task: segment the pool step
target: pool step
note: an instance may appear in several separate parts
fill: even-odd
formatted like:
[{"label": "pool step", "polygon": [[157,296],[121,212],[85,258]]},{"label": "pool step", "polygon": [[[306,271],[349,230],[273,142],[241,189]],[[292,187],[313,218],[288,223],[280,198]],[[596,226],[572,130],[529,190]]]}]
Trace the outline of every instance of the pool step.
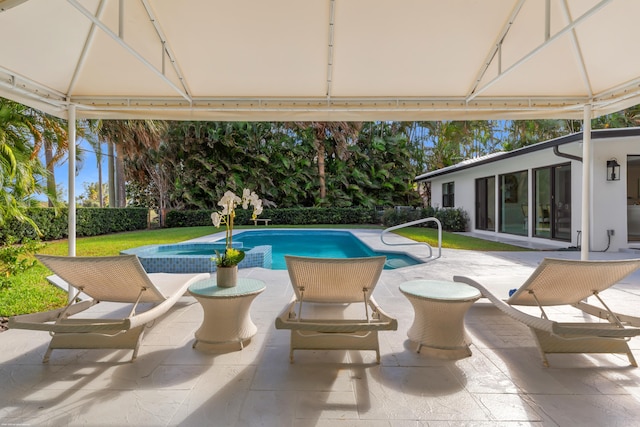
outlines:
[{"label": "pool step", "polygon": [[395,259],[389,259],[385,262],[385,266],[389,268],[394,269],[401,268],[413,265],[415,265],[415,263],[408,262],[407,260],[394,258]]}]

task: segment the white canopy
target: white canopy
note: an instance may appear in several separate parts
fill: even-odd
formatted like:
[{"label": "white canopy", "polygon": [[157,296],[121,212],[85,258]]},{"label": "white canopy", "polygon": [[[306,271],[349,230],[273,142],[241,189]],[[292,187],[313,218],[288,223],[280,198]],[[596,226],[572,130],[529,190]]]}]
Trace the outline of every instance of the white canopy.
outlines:
[{"label": "white canopy", "polygon": [[[325,121],[576,118],[585,120],[582,223],[589,224],[590,144],[590,118],[640,104],[640,57],[633,50],[640,37],[640,0],[0,0],[0,95],[74,122],[78,118],[149,118],[182,120]],[[75,255],[75,210],[71,203],[69,217],[70,255]],[[74,145],[69,156],[69,200],[74,200]],[[589,226],[582,228],[583,258],[587,258]],[[75,139],[75,126],[70,126],[71,137]]]},{"label": "white canopy", "polygon": [[0,95],[61,117],[67,117],[69,104],[75,104],[78,118],[143,118],[217,120],[417,120],[543,118],[583,118],[583,105],[591,104],[593,117],[640,104],[640,57],[633,49],[640,36],[640,0],[125,0],[0,0]]}]

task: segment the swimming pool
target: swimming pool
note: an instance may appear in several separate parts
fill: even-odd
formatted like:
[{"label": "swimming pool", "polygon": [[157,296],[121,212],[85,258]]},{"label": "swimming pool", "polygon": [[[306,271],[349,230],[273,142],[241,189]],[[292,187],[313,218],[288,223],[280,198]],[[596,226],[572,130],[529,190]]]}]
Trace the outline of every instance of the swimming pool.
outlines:
[{"label": "swimming pool", "polygon": [[[406,253],[374,251],[351,233],[347,231],[321,230],[289,230],[252,230],[243,232],[234,237],[234,242],[241,243],[244,248],[251,248],[268,245],[272,246],[272,270],[286,270],[284,255],[292,255],[331,258],[345,258],[366,257],[382,255],[387,256],[386,270],[414,265],[422,263]],[[224,242],[224,238],[217,241]]]},{"label": "swimming pool", "polygon": [[[249,230],[234,235],[233,246],[245,250],[245,259],[239,264],[239,268],[260,267],[277,270],[287,269],[284,258],[287,254],[303,256],[346,258],[384,255],[388,258],[384,269],[395,269],[419,264],[422,262],[405,253],[399,252],[374,251],[349,231],[277,229],[279,230]],[[216,271],[216,265],[211,259],[216,250],[224,249],[224,237],[215,242],[191,242],[162,245],[150,245],[124,250],[121,254],[133,254],[137,255],[146,271],[150,273],[155,272],[178,273],[211,272]]]}]

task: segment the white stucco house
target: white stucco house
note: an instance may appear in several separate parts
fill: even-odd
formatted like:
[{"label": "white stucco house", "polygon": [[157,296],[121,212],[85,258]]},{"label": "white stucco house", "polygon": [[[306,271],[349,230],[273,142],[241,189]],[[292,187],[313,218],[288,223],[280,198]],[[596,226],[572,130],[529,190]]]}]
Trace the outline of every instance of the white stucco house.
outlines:
[{"label": "white stucco house", "polygon": [[[491,235],[502,233],[516,239],[544,242],[559,247],[577,247],[581,245],[580,235],[584,226],[581,221],[582,187],[582,133],[577,133],[507,152],[496,153],[464,161],[455,165],[416,176],[416,181],[431,183],[431,206],[443,208],[451,207],[464,209],[470,217],[469,231]],[[640,247],[640,128],[594,130],[592,134],[590,247],[591,251],[616,251]]]}]

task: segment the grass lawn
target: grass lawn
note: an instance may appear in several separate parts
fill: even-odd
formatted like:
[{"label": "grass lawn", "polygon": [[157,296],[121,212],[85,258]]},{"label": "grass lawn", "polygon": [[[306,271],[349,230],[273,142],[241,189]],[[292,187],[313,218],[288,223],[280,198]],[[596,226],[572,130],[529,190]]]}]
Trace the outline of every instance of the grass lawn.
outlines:
[{"label": "grass lawn", "polygon": [[[454,233],[442,232],[442,248],[482,251],[522,251],[531,250],[524,248],[506,244],[467,236]],[[402,229],[396,230],[395,233],[413,240],[421,242],[426,242],[436,249],[438,242],[437,229],[414,227],[409,227]]]},{"label": "grass lawn", "polygon": [[[9,288],[0,290],[0,318],[20,314],[44,311],[61,307],[66,304],[67,294],[58,288],[48,284],[45,277],[52,273],[40,263],[35,267],[14,277]],[[218,230],[210,226],[179,228],[137,231],[82,238],[78,238],[76,242],[76,256],[97,256],[118,255],[122,250],[145,245],[171,243],[179,242],[214,233]],[[66,240],[48,242],[46,247],[39,252],[44,254],[59,255],[68,255],[68,241]]]},{"label": "grass lawn", "polygon": [[[45,267],[40,264],[26,272],[13,277],[8,288],[0,289],[0,317],[7,317],[12,315],[50,310],[63,306],[66,302],[67,294],[56,287],[49,285],[45,277],[52,273]],[[113,234],[101,236],[78,238],[76,242],[76,256],[97,256],[118,255],[122,250],[145,245],[175,243],[211,234],[225,229],[217,229],[210,226],[137,231]],[[521,248],[452,233],[443,232],[443,248],[465,249],[479,251],[503,251],[524,250]],[[435,247],[437,246],[437,231],[433,229],[412,227],[396,231],[396,233],[414,240],[427,243]],[[42,253],[56,255],[68,255],[68,240],[48,242]],[[291,228],[384,228],[369,225],[359,226],[313,225],[315,226],[296,226]],[[252,226],[236,226],[235,229],[256,228]]]}]

